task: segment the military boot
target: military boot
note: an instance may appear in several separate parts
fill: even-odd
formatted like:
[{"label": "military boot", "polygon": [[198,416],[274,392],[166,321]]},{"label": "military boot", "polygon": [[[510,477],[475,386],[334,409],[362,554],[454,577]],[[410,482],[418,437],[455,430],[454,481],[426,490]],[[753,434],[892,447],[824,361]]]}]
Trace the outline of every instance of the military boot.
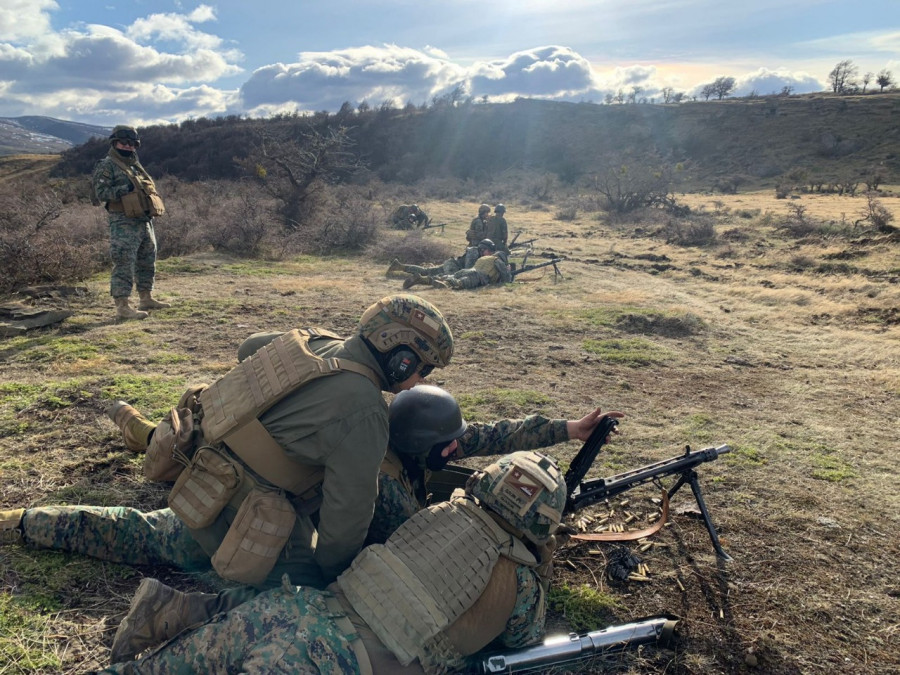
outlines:
[{"label": "military boot", "polygon": [[5,543],[21,543],[22,539],[22,533],[21,524],[25,510],[24,508],[13,509],[0,511],[0,542]]},{"label": "military boot", "polygon": [[410,278],[406,279],[403,284],[403,288],[406,289],[410,288],[416,285],[427,285],[431,284],[431,277],[426,276],[418,274],[413,274]]},{"label": "military boot", "polygon": [[124,320],[136,319],[140,320],[149,317],[148,312],[135,310],[130,306],[128,297],[114,297],[116,308],[116,318]]},{"label": "military boot", "polygon": [[212,618],[211,606],[215,601],[216,595],[203,593],[182,593],[153,578],[145,578],[141,582],[130,605],[128,613],[118,627],[111,649],[111,664],[133,660],[136,655],[175,637],[183,631],[194,627]]},{"label": "military boot", "polygon": [[150,437],[156,426],[148,420],[132,406],[121,400],[113,403],[107,410],[107,415],[121,430],[126,447],[135,452],[147,451]]},{"label": "military boot", "polygon": [[405,272],[404,266],[399,260],[395,258],[391,262],[389,267],[386,272],[386,276],[390,276],[395,273],[400,273]]},{"label": "military boot", "polygon": [[147,290],[138,291],[140,300],[138,307],[139,310],[149,310],[170,308],[172,304],[168,303],[160,302],[152,298],[151,291]]}]

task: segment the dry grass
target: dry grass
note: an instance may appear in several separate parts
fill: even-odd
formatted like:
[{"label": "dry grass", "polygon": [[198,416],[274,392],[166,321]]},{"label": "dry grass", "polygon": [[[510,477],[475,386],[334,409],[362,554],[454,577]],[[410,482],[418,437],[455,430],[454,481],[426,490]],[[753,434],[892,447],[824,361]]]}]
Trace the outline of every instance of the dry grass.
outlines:
[{"label": "dry grass", "polygon": [[[620,434],[598,459],[593,477],[674,455],[687,443],[699,447],[728,442],[735,452],[700,469],[704,494],[732,563],[717,561],[702,523],[681,514],[654,541],[667,545],[640,554],[651,567],[650,582],[612,583],[604,576],[605,545],[570,545],[559,553],[555,584],[587,585],[616,599],[610,620],[623,621],[660,612],[681,616],[681,639],[676,652],[645,650],[591,666],[633,673],[891,673],[900,669],[900,544],[896,535],[900,502],[895,488],[900,376],[898,238],[861,230],[798,241],[781,234],[763,214],[773,208],[747,195],[714,197],[760,211],[749,219],[723,211],[716,219],[717,243],[707,247],[675,247],[643,223],[611,227],[590,212],[559,222],[550,210],[507,203],[510,229],[538,239],[535,253],[562,255],[562,280],[536,271],[507,286],[460,292],[419,289],[447,315],[458,341],[453,365],[431,378],[466,400],[468,416],[486,420],[538,411],[553,417],[577,417],[596,405],[627,412]],[[187,385],[210,380],[234,363],[236,346],[251,331],[318,324],[348,333],[367,304],[402,285],[384,275],[385,265],[366,258],[260,263],[206,255],[166,261],[158,277],[159,294],[176,305],[141,323],[114,324],[104,277],[90,282],[94,295],[72,302],[79,313],[56,331],[0,342],[0,433],[1,507],[70,500],[157,506],[162,496],[141,483],[135,458],[123,449],[102,410],[105,399],[139,394],[143,407],[159,411]],[[49,622],[39,654],[57,651],[60,665],[30,668],[19,662],[9,672],[84,672],[104,661],[112,633],[141,574],[162,574],[180,588],[205,583],[170,571],[91,563],[94,576],[69,578],[51,554],[4,546],[0,563],[3,597],[27,603],[44,583],[45,608],[26,605],[27,614]],[[449,222],[445,234],[432,230],[423,235],[462,251],[465,230],[479,202],[423,203],[436,222]],[[613,360],[585,347],[619,340],[651,345],[659,361]],[[846,274],[816,268],[840,251],[852,251],[864,269]],[[805,195],[810,213],[839,222],[841,214]],[[631,503],[648,513],[650,492],[635,491]],[[571,442],[553,451],[566,463],[579,447]],[[855,213],[865,201],[843,197],[839,208]],[[402,248],[403,232],[386,231],[382,237]],[[554,613],[550,626],[565,630],[566,618]],[[724,238],[722,232],[739,227],[747,236]],[[789,264],[799,254],[814,262],[803,267]],[[675,507],[689,505],[689,493],[679,493]]]}]

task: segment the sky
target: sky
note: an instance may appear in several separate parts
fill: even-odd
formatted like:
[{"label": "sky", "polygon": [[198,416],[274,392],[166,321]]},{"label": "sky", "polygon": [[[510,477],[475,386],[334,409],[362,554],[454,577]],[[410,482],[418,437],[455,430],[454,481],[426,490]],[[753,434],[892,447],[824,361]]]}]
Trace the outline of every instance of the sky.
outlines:
[{"label": "sky", "polygon": [[664,88],[690,97],[718,77],[735,77],[734,95],[771,94],[790,86],[794,94],[829,90],[828,74],[838,62],[849,58],[858,69],[858,79],[871,72],[870,91],[879,72],[887,70],[900,81],[900,0],[410,0],[231,0],[196,2],[185,0],[0,0],[0,117],[40,115],[104,126],[127,123],[139,126],[229,115],[258,118],[285,112],[337,111],[343,105],[423,105],[459,87],[477,101],[505,102],[519,97],[602,103],[617,92],[660,103]]}]

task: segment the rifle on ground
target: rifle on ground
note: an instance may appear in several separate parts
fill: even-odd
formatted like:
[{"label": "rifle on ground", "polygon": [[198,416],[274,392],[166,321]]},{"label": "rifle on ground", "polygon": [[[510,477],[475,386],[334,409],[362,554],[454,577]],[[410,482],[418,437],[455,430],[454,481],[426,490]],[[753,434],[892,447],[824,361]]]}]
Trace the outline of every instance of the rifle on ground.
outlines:
[{"label": "rifle on ground", "polygon": [[482,674],[499,673],[519,673],[531,671],[545,671],[547,666],[556,666],[585,659],[595,655],[619,651],[642,644],[653,643],[665,647],[673,642],[677,620],[666,617],[655,617],[626,624],[611,626],[605,629],[586,633],[552,637],[535,646],[489,654],[479,658],[477,672]]},{"label": "rifle on ground", "polygon": [[440,228],[443,234],[446,223],[433,224],[429,221],[419,229],[424,230],[438,228]]},{"label": "rifle on ground", "polygon": [[678,479],[672,488],[667,491],[667,498],[671,498],[683,485],[689,484],[693,493],[716,553],[725,560],[732,559],[722,548],[701,492],[696,467],[704,462],[713,461],[732,450],[728,445],[724,445],[693,451],[686,445],[684,454],[605,478],[583,480],[611,427],[604,432],[601,428],[603,419],[576,456],[565,476],[568,494],[566,512],[573,511],[602,500],[608,499],[640,485],[651,482],[662,487],[659,478],[677,475]]},{"label": "rifle on ground", "polygon": [[562,275],[557,265],[563,259],[559,258],[554,258],[538,264],[526,265],[524,261],[510,272],[513,278],[519,274],[550,266],[552,265],[554,270],[555,276],[562,277]]},{"label": "rifle on ground", "polygon": [[536,238],[520,241],[516,241],[514,237],[514,240],[508,244],[507,248],[511,250],[519,248],[531,248],[534,242],[538,240]]}]

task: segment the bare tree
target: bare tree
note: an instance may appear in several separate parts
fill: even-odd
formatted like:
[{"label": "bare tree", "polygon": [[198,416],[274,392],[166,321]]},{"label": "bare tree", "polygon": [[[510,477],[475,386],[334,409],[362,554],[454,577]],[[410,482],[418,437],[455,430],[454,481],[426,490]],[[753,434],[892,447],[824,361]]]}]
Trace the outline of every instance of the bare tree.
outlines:
[{"label": "bare tree", "polygon": [[880,87],[880,91],[883,92],[886,87],[890,87],[893,83],[892,76],[891,72],[885,69],[878,73],[876,78],[876,82]]},{"label": "bare tree", "polygon": [[872,72],[866,72],[862,77],[862,93],[865,94],[867,86],[874,76]]},{"label": "bare tree", "polygon": [[701,89],[700,93],[704,98],[707,102],[711,96],[715,94],[713,87],[713,83],[705,84]]},{"label": "bare tree", "polygon": [[732,93],[736,85],[735,77],[718,77],[712,84],[712,91],[717,97],[720,100]]},{"label": "bare tree", "polygon": [[663,98],[663,103],[667,104],[671,102],[674,94],[674,89],[671,87],[664,87],[661,91]]},{"label": "bare tree", "polygon": [[282,128],[275,134],[269,131],[263,132],[253,153],[240,163],[246,170],[258,179],[263,191],[275,198],[285,226],[289,231],[301,228],[315,203],[315,197],[324,185],[341,182],[359,168],[359,160],[349,149],[353,145],[344,126],[319,130],[309,123],[300,128]]},{"label": "bare tree", "polygon": [[856,83],[853,79],[856,75],[858,71],[857,67],[850,59],[839,61],[828,75],[828,79],[834,93],[843,94],[856,87]]}]

